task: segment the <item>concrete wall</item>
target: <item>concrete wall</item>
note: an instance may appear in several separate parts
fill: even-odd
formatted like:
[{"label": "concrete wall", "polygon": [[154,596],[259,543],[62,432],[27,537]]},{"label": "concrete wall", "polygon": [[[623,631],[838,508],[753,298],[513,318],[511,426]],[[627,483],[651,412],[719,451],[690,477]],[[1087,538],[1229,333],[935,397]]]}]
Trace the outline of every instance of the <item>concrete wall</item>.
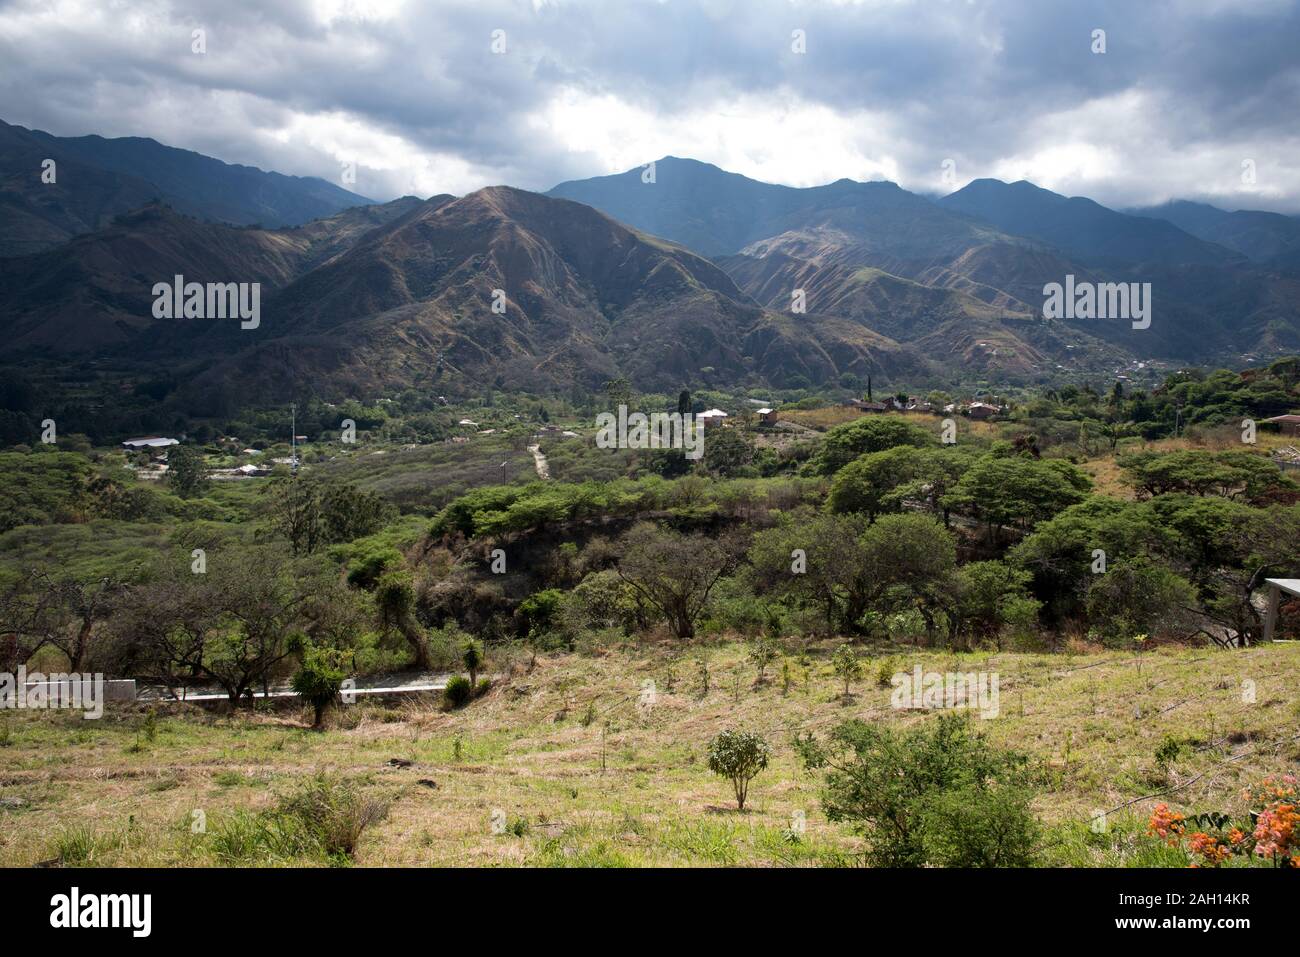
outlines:
[{"label": "concrete wall", "polygon": [[[133,678],[126,680],[104,680],[103,697],[106,702],[134,702],[136,698],[136,682]],[[39,685],[43,687],[47,695],[54,693],[56,684],[61,684],[61,682],[44,681],[46,682],[27,682],[26,688],[31,689]],[[78,679],[68,684],[85,683],[83,679]],[[85,692],[94,690],[82,688],[84,697]]]}]

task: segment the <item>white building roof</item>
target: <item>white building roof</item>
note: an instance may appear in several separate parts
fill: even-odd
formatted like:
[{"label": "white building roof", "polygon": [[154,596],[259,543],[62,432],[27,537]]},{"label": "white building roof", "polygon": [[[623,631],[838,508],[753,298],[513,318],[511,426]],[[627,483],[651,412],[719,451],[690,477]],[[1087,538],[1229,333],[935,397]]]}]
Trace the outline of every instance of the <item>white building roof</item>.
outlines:
[{"label": "white building roof", "polygon": [[698,414],[698,418],[721,417],[725,417],[729,416],[726,412],[716,408],[714,409],[710,409]]},{"label": "white building roof", "polygon": [[157,448],[166,447],[179,444],[179,440],[173,438],[159,437],[142,437],[123,441],[121,445],[132,448]]}]

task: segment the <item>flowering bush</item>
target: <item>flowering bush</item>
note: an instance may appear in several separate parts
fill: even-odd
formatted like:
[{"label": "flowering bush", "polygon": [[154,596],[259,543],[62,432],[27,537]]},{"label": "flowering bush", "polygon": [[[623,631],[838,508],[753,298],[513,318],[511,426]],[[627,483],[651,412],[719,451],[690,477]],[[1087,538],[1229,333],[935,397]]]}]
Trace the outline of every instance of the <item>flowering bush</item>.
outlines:
[{"label": "flowering bush", "polygon": [[1233,824],[1227,815],[1212,811],[1189,818],[1171,810],[1165,802],[1158,804],[1151,815],[1148,831],[1172,847],[1181,847],[1186,851],[1194,867],[1217,867],[1236,855],[1248,855],[1270,860],[1274,866],[1300,868],[1300,802],[1297,798],[1297,778],[1288,773],[1279,778],[1267,777],[1253,787],[1242,790],[1242,795],[1249,809],[1250,823]]}]

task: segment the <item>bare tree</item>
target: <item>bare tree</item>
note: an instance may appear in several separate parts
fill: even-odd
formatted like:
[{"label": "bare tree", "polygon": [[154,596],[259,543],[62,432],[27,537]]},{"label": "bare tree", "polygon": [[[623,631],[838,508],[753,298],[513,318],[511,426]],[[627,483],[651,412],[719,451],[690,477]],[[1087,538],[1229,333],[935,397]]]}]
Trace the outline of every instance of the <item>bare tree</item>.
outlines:
[{"label": "bare tree", "polygon": [[618,575],[649,605],[663,615],[674,635],[681,640],[695,636],[695,625],[705,608],[712,588],[734,562],[732,550],[717,539],[700,534],[686,535],[670,530],[662,530],[648,523],[641,523],[629,531],[621,540],[623,553],[617,566]]},{"label": "bare tree", "polygon": [[46,571],[35,569],[15,582],[0,598],[0,620],[5,622],[3,634],[10,638],[0,650],[13,666],[22,664],[43,647],[52,646],[67,656],[70,671],[79,672],[92,648],[99,626],[110,614],[114,600],[121,590],[121,583],[108,577],[94,579],[56,578]]}]

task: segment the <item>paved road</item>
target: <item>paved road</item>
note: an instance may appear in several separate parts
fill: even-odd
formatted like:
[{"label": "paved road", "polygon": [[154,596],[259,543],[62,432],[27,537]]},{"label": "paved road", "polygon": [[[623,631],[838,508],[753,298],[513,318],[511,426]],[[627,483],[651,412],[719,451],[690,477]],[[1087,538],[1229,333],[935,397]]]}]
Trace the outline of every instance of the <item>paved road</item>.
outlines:
[{"label": "paved road", "polygon": [[[391,675],[374,683],[375,679],[359,679],[352,693],[358,696],[440,691],[445,690],[448,680],[452,675],[448,673],[421,673],[399,678]],[[183,698],[173,696],[163,686],[145,686],[139,690],[136,701],[156,700],[161,701],[180,700],[195,702],[229,699],[224,691],[208,687],[188,689]],[[288,686],[278,686],[270,689],[269,696],[260,691],[254,693],[254,698],[275,698],[296,696]]]}]

